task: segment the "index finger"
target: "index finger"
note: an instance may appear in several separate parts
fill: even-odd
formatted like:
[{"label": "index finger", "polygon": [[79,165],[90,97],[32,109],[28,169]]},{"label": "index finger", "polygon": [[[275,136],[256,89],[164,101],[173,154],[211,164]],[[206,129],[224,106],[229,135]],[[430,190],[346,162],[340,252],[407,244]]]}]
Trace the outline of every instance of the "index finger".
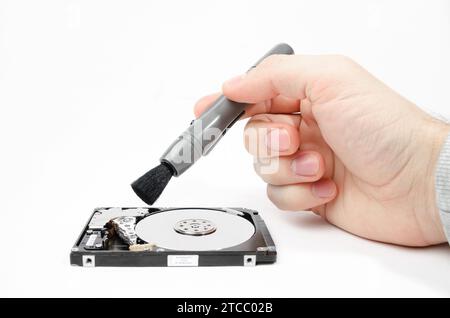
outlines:
[{"label": "index finger", "polygon": [[[256,114],[266,113],[281,114],[286,114],[299,112],[300,108],[300,100],[292,99],[280,95],[273,98],[273,99],[254,104],[250,104],[245,110],[245,114],[239,118],[244,119],[252,116]],[[222,94],[218,93],[207,95],[199,100],[194,107],[194,112],[196,119]]]},{"label": "index finger", "polygon": [[243,75],[235,77],[225,82],[222,87],[224,95],[235,101],[253,104],[272,99],[280,95],[295,100],[301,100],[307,98],[313,101],[322,96],[319,94],[335,83],[343,80],[348,72],[347,68],[350,64],[349,59],[339,56],[290,55],[272,55],[265,59],[257,66],[249,72]]}]

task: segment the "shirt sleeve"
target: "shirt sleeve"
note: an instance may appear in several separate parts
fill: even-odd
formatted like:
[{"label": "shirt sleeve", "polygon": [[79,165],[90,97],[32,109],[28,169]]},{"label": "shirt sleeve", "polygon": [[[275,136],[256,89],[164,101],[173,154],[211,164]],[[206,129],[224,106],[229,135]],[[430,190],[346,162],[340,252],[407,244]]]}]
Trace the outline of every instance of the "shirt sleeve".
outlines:
[{"label": "shirt sleeve", "polygon": [[435,185],[437,200],[437,204],[440,211],[440,215],[441,219],[448,242],[450,243],[450,134],[446,140],[444,144],[439,157],[438,162],[435,178]]}]

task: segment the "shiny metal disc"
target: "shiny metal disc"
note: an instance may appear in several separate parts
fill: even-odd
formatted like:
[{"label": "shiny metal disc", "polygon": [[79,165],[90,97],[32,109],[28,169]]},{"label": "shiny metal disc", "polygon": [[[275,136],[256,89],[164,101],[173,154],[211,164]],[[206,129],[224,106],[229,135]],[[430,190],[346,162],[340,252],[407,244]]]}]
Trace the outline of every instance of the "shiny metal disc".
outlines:
[{"label": "shiny metal disc", "polygon": [[[244,218],[233,214],[217,210],[203,209],[180,209],[176,210],[171,210],[153,214],[141,220],[135,227],[135,232],[141,239],[165,249],[192,251],[217,250],[237,245],[242,243],[249,239],[254,234],[255,229],[252,223]],[[197,228],[203,234],[194,234]],[[181,227],[182,224],[190,226]],[[207,224],[202,228],[200,225]]]}]

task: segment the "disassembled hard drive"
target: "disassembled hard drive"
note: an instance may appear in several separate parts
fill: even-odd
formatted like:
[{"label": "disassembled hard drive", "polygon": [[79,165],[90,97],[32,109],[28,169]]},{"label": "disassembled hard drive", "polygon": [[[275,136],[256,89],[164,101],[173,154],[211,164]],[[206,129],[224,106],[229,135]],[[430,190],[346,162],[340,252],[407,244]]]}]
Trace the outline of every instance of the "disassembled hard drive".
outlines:
[{"label": "disassembled hard drive", "polygon": [[276,249],[267,227],[258,212],[252,210],[239,208],[126,208],[113,207],[95,209],[88,223],[83,230],[72,250],[70,256],[71,264],[90,267],[99,266],[251,266],[264,263],[272,263],[276,261]]}]

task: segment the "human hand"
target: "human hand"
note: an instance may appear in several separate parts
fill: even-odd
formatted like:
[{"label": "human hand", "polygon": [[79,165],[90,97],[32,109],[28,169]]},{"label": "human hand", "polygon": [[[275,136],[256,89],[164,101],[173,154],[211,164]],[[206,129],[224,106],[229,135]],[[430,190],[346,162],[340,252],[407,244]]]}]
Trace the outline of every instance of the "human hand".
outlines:
[{"label": "human hand", "polygon": [[[246,117],[251,117],[245,128],[245,142],[247,150],[255,156],[254,169],[268,185],[267,193],[271,201],[279,208],[285,210],[311,210],[335,225],[347,231],[369,239],[408,246],[425,246],[445,242],[445,237],[436,206],[434,184],[434,170],[441,146],[449,130],[448,126],[432,118],[416,106],[393,91],[350,59],[339,56],[298,56],[275,55],[268,58],[247,74],[231,79],[223,84],[223,94],[232,100],[252,104],[246,110]],[[210,95],[199,101],[195,108],[196,115],[200,115],[218,95]]]}]

